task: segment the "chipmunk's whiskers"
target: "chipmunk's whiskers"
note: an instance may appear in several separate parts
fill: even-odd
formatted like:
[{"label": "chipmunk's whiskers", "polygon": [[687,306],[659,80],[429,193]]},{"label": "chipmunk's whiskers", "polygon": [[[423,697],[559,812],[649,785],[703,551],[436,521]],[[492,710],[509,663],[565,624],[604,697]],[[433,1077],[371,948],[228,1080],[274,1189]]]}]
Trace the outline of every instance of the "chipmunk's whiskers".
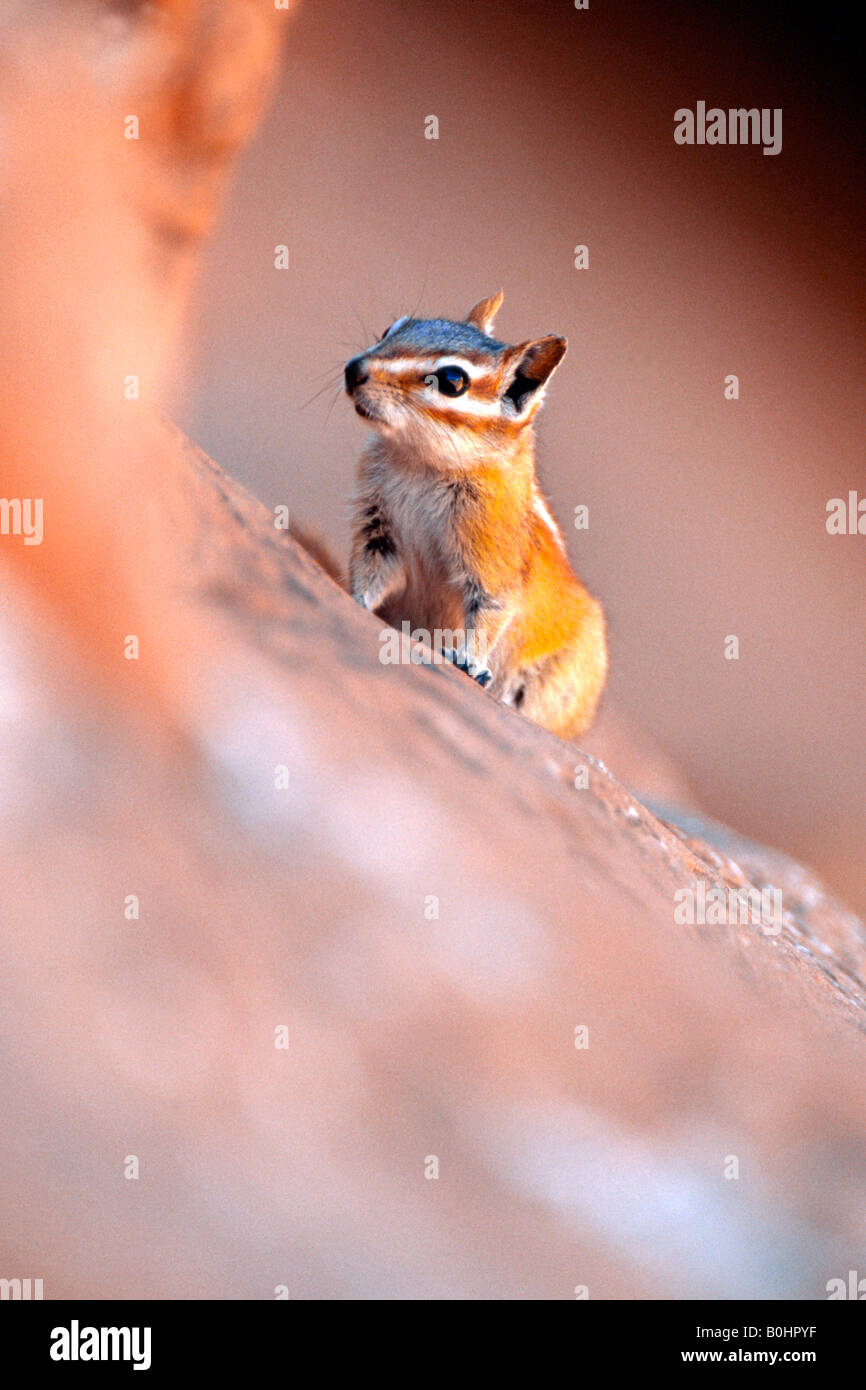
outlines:
[{"label": "chipmunk's whiskers", "polygon": [[329,380],[300,406],[299,409],[304,410],[330,389],[337,388],[335,399],[339,396],[342,386],[342,370],[331,376]]}]

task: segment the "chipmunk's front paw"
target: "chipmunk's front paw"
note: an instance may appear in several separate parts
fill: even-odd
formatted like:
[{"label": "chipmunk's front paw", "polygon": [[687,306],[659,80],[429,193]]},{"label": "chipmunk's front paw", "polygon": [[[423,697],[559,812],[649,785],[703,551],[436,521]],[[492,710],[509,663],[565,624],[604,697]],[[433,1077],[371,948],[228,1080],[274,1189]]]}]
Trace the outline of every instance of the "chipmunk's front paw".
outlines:
[{"label": "chipmunk's front paw", "polygon": [[449,660],[459,669],[467,673],[483,687],[489,685],[493,678],[491,670],[483,665],[473,656],[463,648],[459,649],[443,648],[442,653],[445,658]]}]

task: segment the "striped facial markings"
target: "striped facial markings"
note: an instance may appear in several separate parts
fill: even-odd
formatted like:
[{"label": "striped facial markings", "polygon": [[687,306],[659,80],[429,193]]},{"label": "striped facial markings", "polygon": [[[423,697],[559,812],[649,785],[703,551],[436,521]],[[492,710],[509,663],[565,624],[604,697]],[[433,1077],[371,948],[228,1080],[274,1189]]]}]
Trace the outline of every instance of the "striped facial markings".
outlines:
[{"label": "striped facial markings", "polygon": [[[501,419],[498,367],[474,361],[460,353],[426,357],[371,357],[368,363],[375,380],[409,394],[420,393],[421,399],[417,403],[428,413],[449,421]],[[469,389],[459,396],[446,396],[438,390],[434,380],[442,369],[449,366],[457,367],[465,373],[470,383]]]},{"label": "striped facial markings", "polygon": [[420,377],[422,381],[425,376],[435,374],[438,369],[448,365],[453,365],[462,369],[473,383],[484,379],[497,380],[497,371],[488,365],[475,362],[461,355],[453,354],[423,357],[417,356],[379,356],[371,354],[368,364],[385,378]]}]

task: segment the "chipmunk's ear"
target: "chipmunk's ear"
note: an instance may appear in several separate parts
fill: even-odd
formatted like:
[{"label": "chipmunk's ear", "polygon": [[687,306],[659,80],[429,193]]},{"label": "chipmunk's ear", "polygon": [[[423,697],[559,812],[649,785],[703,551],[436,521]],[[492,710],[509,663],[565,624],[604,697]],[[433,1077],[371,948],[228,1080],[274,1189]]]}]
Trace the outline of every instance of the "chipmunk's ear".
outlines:
[{"label": "chipmunk's ear", "polygon": [[504,300],[504,295],[501,290],[478,302],[469,312],[466,321],[478,328],[485,334],[489,334],[495,317]]},{"label": "chipmunk's ear", "polygon": [[503,398],[510,401],[518,415],[524,414],[541,394],[541,390],[567,351],[567,340],[559,336],[549,336],[520,344],[510,349],[506,355],[503,379]]}]

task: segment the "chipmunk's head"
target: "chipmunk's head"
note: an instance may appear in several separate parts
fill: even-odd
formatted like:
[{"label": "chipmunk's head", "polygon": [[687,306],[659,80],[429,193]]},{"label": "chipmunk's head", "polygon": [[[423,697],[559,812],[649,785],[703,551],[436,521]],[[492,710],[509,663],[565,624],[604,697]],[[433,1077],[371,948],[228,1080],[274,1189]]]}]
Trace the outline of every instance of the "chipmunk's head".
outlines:
[{"label": "chipmunk's head", "polygon": [[477,303],[464,320],[398,318],[375,344],[346,363],[345,385],[358,413],[383,435],[400,437],[414,454],[434,464],[468,466],[493,452],[507,453],[518,444],[539,409],[547,382],[566,351],[566,339],[554,335],[510,346],[490,336],[493,320],[504,298],[501,292]]}]

